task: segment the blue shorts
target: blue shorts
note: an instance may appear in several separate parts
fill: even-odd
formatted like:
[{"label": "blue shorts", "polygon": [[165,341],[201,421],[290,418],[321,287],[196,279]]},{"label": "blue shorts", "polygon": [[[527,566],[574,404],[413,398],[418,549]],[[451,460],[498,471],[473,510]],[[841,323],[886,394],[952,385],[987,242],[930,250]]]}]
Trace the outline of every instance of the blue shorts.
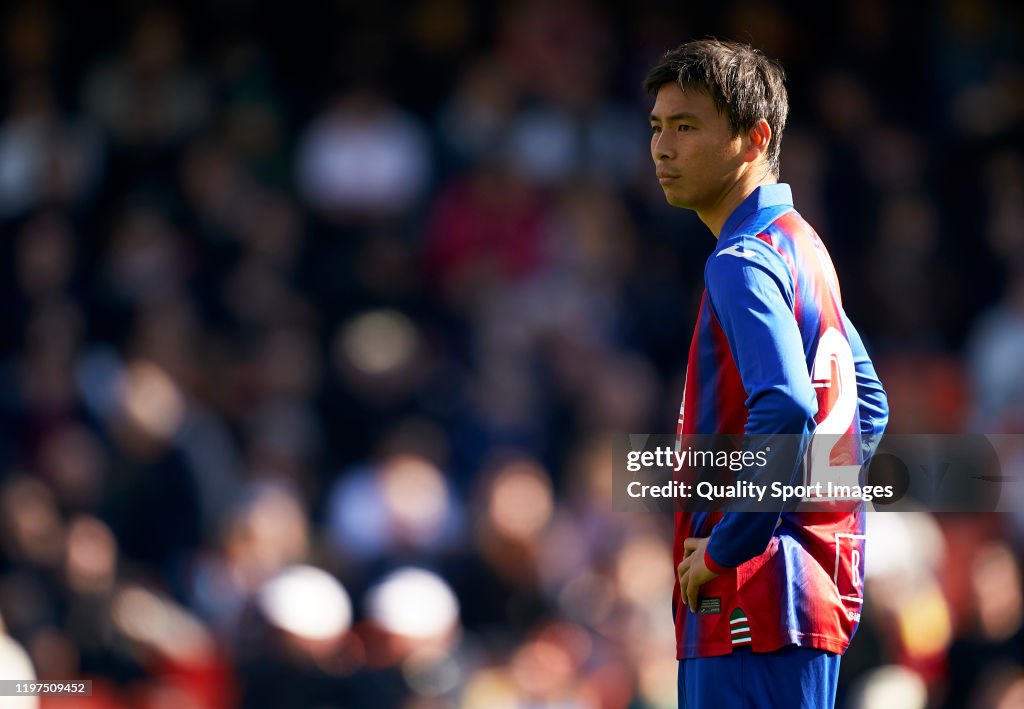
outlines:
[{"label": "blue shorts", "polygon": [[770,653],[754,653],[748,648],[738,648],[728,655],[679,661],[678,692],[680,709],[833,709],[834,705],[841,656],[820,650],[793,645]]}]

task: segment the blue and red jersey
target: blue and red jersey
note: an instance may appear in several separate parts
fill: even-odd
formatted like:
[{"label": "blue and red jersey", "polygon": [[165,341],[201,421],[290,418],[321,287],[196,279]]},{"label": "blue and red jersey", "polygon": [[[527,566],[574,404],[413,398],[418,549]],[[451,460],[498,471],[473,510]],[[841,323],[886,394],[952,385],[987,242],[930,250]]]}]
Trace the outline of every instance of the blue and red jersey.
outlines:
[{"label": "blue and red jersey", "polygon": [[[799,465],[818,434],[846,434],[831,450],[808,456],[809,465],[858,467],[882,435],[888,416],[887,398],[862,341],[843,310],[838,280],[828,252],[810,225],[795,211],[788,184],[761,185],[731,214],[705,267],[705,289],[691,346],[677,434],[746,434],[748,438],[787,433],[800,441]],[[688,537],[710,537],[704,562],[719,575],[701,588],[701,613],[690,613],[676,583],[674,601],[678,659],[728,654],[737,646],[749,646],[756,652],[770,652],[792,644],[842,654],[856,631],[863,601],[864,521],[862,508],[846,506],[842,511],[760,513],[677,512],[674,553],[676,567],[683,560],[683,541]]]}]

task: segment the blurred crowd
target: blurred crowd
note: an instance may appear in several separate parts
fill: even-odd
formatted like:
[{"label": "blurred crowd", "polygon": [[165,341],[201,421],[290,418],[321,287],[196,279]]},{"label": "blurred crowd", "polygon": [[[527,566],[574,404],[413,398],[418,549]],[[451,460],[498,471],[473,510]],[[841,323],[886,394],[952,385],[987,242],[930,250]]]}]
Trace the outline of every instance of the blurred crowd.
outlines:
[{"label": "blurred crowd", "polygon": [[[787,68],[792,110],[782,149],[782,177],[834,255],[848,310],[867,341],[891,400],[891,433],[1024,432],[1024,92],[1022,8],[995,0],[945,0],[920,7],[871,0],[796,6],[743,0],[685,9],[666,1],[547,0],[263,3],[222,0],[200,3],[10,3],[3,9],[0,129],[0,340],[0,678],[93,679],[90,699],[40,699],[40,707],[129,708],[658,709],[676,706],[670,518],[612,512],[610,433],[673,430],[710,234],[691,213],[667,208],[650,165],[643,74],[662,52],[689,38],[713,35],[751,41]],[[920,514],[872,515],[864,622],[842,666],[839,708],[1008,708],[1024,705],[1024,529],[1012,517]]]}]

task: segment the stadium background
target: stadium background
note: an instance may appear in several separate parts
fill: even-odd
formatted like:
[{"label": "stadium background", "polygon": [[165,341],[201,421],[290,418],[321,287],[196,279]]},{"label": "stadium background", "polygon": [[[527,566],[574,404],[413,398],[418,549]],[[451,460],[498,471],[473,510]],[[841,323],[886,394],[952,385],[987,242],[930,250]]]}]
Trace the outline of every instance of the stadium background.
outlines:
[{"label": "stadium background", "polygon": [[[892,432],[1024,432],[1024,87],[1021,7],[993,1],[693,4],[524,1],[487,5],[463,1],[271,3],[218,0],[174,3],[9,3],[3,11],[0,146],[2,357],[0,364],[0,674],[25,679],[29,659],[40,678],[91,677],[96,691],[89,701],[43,700],[42,706],[151,707],[653,708],[674,706],[669,523],[653,516],[610,512],[610,432],[672,430],[704,260],[714,243],[695,216],[666,207],[648,161],[644,72],[661,52],[688,38],[714,35],[751,41],[786,67],[793,110],[783,144],[782,176],[834,255],[848,308],[866,338],[890,395]],[[839,707],[956,707],[1022,706],[1022,517],[919,514],[873,519],[864,619],[841,675]],[[351,629],[336,585],[297,563],[328,570],[351,598]]]}]

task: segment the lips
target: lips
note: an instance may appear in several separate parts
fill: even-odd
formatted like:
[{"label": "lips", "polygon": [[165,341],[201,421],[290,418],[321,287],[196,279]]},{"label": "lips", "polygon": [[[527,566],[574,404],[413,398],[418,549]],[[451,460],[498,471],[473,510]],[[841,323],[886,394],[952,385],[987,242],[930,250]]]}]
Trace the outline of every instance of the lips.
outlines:
[{"label": "lips", "polygon": [[666,184],[670,183],[675,180],[678,179],[679,175],[670,174],[666,173],[658,173],[657,175],[658,179],[661,184]]}]

